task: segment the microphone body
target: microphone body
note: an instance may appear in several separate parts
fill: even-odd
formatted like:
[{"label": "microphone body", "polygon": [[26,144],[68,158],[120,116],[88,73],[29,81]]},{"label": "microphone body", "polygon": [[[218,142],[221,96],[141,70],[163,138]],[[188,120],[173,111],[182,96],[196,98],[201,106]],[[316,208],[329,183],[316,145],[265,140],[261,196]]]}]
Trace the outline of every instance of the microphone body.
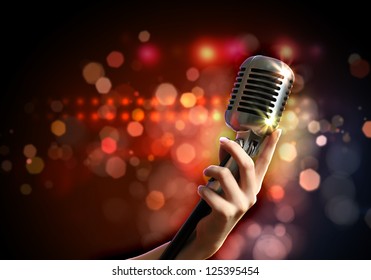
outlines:
[{"label": "microphone body", "polygon": [[[254,157],[258,154],[259,148],[266,136],[270,134],[277,128],[294,81],[294,75],[290,67],[283,62],[274,58],[258,55],[246,59],[241,65],[234,84],[228,106],[225,115],[226,124],[236,132],[236,137],[235,141],[240,145],[249,156]],[[190,215],[160,257],[161,260],[170,259],[175,259],[194,231],[199,221],[211,212],[211,207],[201,198]],[[229,154],[219,165],[228,168],[236,179],[239,179],[238,165]],[[206,186],[221,194],[222,190],[219,182],[211,177]]]}]

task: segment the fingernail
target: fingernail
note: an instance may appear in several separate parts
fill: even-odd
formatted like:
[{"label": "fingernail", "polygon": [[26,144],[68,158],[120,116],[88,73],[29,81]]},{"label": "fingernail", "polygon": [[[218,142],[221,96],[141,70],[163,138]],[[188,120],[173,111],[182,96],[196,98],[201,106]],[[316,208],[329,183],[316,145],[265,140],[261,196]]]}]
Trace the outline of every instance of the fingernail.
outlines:
[{"label": "fingernail", "polygon": [[200,195],[204,186],[200,185],[200,187],[199,185],[197,191],[199,195]]},{"label": "fingernail", "polygon": [[220,137],[219,141],[221,142],[219,143],[226,143],[230,141],[227,137]]}]

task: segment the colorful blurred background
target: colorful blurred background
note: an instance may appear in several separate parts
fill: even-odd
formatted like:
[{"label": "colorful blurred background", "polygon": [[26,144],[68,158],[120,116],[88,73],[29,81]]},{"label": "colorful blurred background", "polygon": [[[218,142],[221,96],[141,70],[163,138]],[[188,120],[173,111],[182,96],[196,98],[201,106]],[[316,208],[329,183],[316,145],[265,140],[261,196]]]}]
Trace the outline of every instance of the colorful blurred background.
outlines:
[{"label": "colorful blurred background", "polygon": [[183,2],[175,4],[143,3],[118,4],[107,2],[92,4],[30,4],[20,7],[10,5],[2,19],[2,68],[0,152],[1,259],[124,259],[144,252],[171,239],[198,201],[197,186],[206,183],[201,171],[209,165],[218,163],[218,140],[220,136],[234,137],[235,133],[224,124],[224,112],[239,65],[249,56],[261,54],[278,58],[289,64],[297,76],[294,88],[280,124],[283,133],[256,205],[245,216],[213,259],[371,259],[371,196],[370,171],[371,161],[370,70],[371,54],[367,36],[367,9],[355,2],[328,10],[310,3],[300,6],[282,3],[256,4],[241,1],[220,4]]}]

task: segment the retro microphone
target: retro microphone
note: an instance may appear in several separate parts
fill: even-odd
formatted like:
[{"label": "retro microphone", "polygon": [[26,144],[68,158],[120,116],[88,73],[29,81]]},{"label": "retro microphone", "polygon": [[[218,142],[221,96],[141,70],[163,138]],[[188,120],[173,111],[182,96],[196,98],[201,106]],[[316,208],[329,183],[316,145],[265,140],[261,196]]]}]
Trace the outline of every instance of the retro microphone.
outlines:
[{"label": "retro microphone", "polygon": [[[234,84],[231,95],[230,100],[225,113],[225,118],[226,124],[236,132],[236,137],[235,141],[244,149],[249,156],[254,157],[258,154],[259,147],[267,135],[271,134],[277,127],[282,115],[294,81],[294,74],[288,65],[277,59],[261,55],[257,55],[248,58],[241,65]],[[211,212],[211,207],[201,198],[193,211],[174,237],[160,257],[163,260],[175,259],[177,255],[194,231],[199,221]],[[229,168],[234,177],[238,180],[239,176],[237,164],[229,154],[219,165]],[[219,193],[223,193],[219,182],[212,177],[206,185]]]}]

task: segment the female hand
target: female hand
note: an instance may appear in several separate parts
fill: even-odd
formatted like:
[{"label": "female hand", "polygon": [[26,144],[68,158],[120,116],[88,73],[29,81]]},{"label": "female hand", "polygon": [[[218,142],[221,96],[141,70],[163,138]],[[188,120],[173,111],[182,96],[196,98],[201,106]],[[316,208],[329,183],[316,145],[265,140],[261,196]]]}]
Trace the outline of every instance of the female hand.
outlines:
[{"label": "female hand", "polygon": [[231,155],[235,160],[239,168],[240,178],[238,183],[228,168],[212,165],[203,170],[205,175],[214,178],[220,182],[223,192],[221,195],[217,193],[211,188],[204,186],[199,186],[198,190],[199,194],[209,205],[212,209],[211,213],[200,221],[197,226],[195,235],[179,253],[176,259],[206,259],[212,256],[220,248],[231,231],[246,212],[256,203],[257,195],[261,188],[262,183],[272,158],[277,143],[281,134],[281,130],[277,130],[267,137],[266,142],[257,158],[255,163],[247,153],[235,142],[224,137],[220,138],[220,148]]}]

